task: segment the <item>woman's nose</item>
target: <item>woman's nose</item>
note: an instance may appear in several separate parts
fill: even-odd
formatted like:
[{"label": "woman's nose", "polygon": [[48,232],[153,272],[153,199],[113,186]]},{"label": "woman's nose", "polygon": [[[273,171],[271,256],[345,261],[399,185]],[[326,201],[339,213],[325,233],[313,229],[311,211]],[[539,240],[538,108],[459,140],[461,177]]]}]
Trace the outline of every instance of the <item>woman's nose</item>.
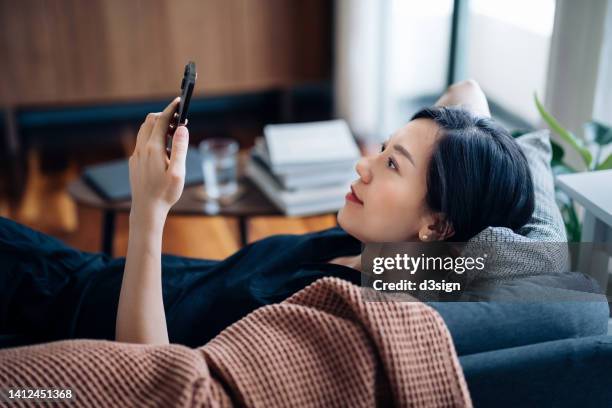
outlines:
[{"label": "woman's nose", "polygon": [[370,183],[372,179],[372,175],[369,160],[367,157],[362,157],[357,163],[355,168],[362,182],[366,184]]}]

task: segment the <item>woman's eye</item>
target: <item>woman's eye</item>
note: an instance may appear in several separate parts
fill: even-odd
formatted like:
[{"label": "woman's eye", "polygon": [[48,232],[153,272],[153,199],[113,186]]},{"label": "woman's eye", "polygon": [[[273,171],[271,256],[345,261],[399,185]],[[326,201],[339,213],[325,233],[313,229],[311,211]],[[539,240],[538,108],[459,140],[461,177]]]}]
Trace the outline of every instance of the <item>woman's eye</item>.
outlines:
[{"label": "woman's eye", "polygon": [[382,153],[382,151],[383,153],[386,147],[386,143],[382,143],[381,146],[380,152]]},{"label": "woman's eye", "polygon": [[395,164],[391,158],[388,158],[387,161],[387,165],[389,168],[396,169],[396,165]]}]

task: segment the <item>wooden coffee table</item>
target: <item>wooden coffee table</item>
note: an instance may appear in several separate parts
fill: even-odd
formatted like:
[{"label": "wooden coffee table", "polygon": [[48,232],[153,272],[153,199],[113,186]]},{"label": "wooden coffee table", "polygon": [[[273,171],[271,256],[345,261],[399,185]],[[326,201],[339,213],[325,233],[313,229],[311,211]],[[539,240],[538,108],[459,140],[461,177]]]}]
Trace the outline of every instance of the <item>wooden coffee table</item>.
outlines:
[{"label": "wooden coffee table", "polygon": [[[284,215],[277,207],[272,204],[254,184],[247,177],[242,177],[239,182],[243,191],[237,200],[230,204],[222,206],[212,206],[201,198],[202,185],[186,187],[179,201],[172,208],[169,214],[201,216],[227,216],[237,218],[238,222],[241,245],[245,246],[248,240],[247,218],[257,216],[263,216]],[[86,182],[79,178],[68,186],[69,195],[79,204],[95,208],[103,211],[102,236],[102,251],[107,254],[112,255],[116,215],[120,212],[129,212],[131,204],[130,200],[119,202],[109,202],[96,193]]]}]

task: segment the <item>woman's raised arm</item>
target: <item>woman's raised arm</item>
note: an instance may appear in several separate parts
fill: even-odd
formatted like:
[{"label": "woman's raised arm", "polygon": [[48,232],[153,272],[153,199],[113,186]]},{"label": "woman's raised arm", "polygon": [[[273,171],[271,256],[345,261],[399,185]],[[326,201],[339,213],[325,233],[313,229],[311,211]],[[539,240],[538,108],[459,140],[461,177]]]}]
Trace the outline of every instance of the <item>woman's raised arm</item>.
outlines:
[{"label": "woman's raised arm", "polygon": [[458,82],[450,86],[447,90],[438,100],[435,105],[438,106],[447,106],[458,105],[463,107],[477,115],[489,117],[491,116],[487,100],[485,95],[479,85],[475,80],[470,79],[464,81]]},{"label": "woman's raised arm", "polygon": [[183,190],[185,174],[185,163],[188,144],[188,132],[185,126],[179,127],[174,135],[171,156],[168,160],[165,148],[165,139],[169,123],[181,98],[176,98],[160,113],[149,114],[139,130],[135,149],[129,160],[130,180],[132,195],[132,202],[129,220],[129,235],[127,255],[117,314],[116,329],[116,341],[156,344],[168,344],[168,336],[162,295],[161,274],[161,249],[163,229],[167,215],[171,207],[179,198]]}]

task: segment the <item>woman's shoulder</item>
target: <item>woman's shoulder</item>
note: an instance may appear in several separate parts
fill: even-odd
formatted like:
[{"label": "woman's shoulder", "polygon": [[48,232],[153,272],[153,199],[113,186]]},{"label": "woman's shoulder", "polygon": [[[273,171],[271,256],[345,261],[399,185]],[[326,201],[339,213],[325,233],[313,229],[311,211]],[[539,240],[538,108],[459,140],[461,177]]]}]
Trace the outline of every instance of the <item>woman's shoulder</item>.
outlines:
[{"label": "woman's shoulder", "polygon": [[266,259],[279,258],[289,258],[305,260],[314,262],[321,258],[327,258],[358,253],[361,249],[361,243],[338,226],[326,229],[302,234],[276,234],[253,242],[244,247],[229,258],[237,260],[246,257],[265,257]]},{"label": "woman's shoulder", "polygon": [[297,243],[311,241],[331,241],[339,243],[345,241],[348,243],[352,242],[354,243],[358,243],[358,241],[350,235],[339,226],[335,226],[327,229],[301,234],[277,234],[261,239],[248,245],[258,245],[281,242],[288,243],[296,242]]}]

